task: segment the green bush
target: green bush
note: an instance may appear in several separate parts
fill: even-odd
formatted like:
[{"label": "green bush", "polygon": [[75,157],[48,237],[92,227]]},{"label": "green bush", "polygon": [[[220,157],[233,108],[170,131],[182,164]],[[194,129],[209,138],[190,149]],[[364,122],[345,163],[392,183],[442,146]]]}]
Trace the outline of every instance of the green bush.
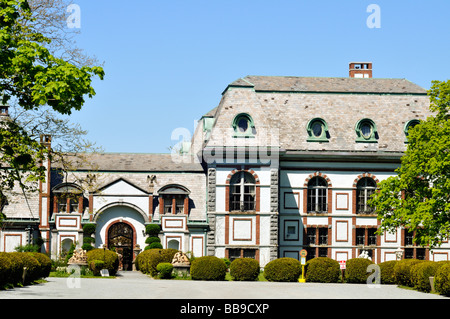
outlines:
[{"label": "green bush", "polygon": [[395,266],[397,262],[396,260],[392,260],[390,261],[386,261],[379,264],[381,275],[380,273],[381,279],[381,284],[395,284],[394,269]]},{"label": "green bush", "polygon": [[411,268],[411,283],[414,289],[425,292],[431,292],[431,287],[429,277],[434,277],[436,272],[440,265],[433,261],[423,261],[425,262],[414,264]]},{"label": "green bush", "polygon": [[157,242],[154,242],[152,243],[145,248],[147,249],[163,249],[163,247],[161,243]]},{"label": "green bush", "polygon": [[252,258],[239,258],[232,261],[229,267],[231,277],[236,281],[254,281],[258,278],[260,271],[260,266],[258,261]]},{"label": "green bush", "polygon": [[306,281],[311,282],[334,283],[338,282],[340,274],[340,267],[339,262],[330,258],[326,257],[317,257],[312,259],[307,262]]},{"label": "green bush", "polygon": [[172,277],[172,273],[173,269],[174,268],[172,264],[168,262],[163,262],[165,263],[159,263],[156,268],[160,278],[163,279],[169,279]]},{"label": "green bush", "polygon": [[86,224],[84,225],[83,226],[83,233],[85,237],[90,237],[94,232],[95,234],[96,228],[96,224]]},{"label": "green bush", "polygon": [[363,258],[353,258],[348,260],[347,259],[344,278],[347,283],[366,283],[367,279],[371,272],[366,272],[369,265],[374,264],[371,260]]},{"label": "green bush", "polygon": [[264,276],[268,281],[285,282],[296,282],[301,274],[302,270],[301,263],[297,259],[286,257],[282,257],[284,258],[279,258],[271,261],[265,266],[264,271]]},{"label": "green bush", "polygon": [[157,224],[149,224],[147,225],[146,226],[146,234],[150,236],[151,237],[157,237],[161,230],[161,227]]},{"label": "green bush", "polygon": [[[91,262],[95,260],[100,260],[104,262],[104,269],[108,269],[110,276],[114,276],[117,273],[119,265],[119,259],[117,253],[114,252],[110,250],[98,248],[99,249],[94,249],[87,252],[87,262],[90,267],[91,267]],[[91,268],[92,272],[93,271],[95,270]]]},{"label": "green bush", "polygon": [[89,243],[84,243],[81,248],[87,252],[94,249],[94,247]]},{"label": "green bush", "polygon": [[161,241],[162,240],[158,237],[147,237],[145,241],[146,244],[151,244],[155,242],[160,243]]},{"label": "green bush", "polygon": [[159,263],[165,262],[170,263],[174,256],[177,251],[176,249],[149,249],[145,250],[138,255],[135,262],[138,269],[145,274],[149,274],[153,277],[157,276],[158,272],[156,268]]},{"label": "green bush", "polygon": [[18,257],[20,256],[18,255],[22,253],[6,253],[11,260],[11,275],[10,279],[8,283],[15,285],[22,283],[22,277],[24,264],[22,258]]},{"label": "green bush", "polygon": [[[23,267],[27,267],[26,274],[24,284],[28,284],[40,278],[40,268],[41,266],[37,259],[28,253],[22,252],[12,252],[11,255],[13,255],[17,257],[21,260],[22,269],[21,270],[20,276],[22,277],[22,275]],[[17,282],[15,283],[22,282],[22,278]]]},{"label": "green bush", "polygon": [[228,270],[231,264],[231,261],[227,258],[221,258],[225,263],[227,267]]},{"label": "green bush", "polygon": [[399,285],[407,286],[412,287],[413,285],[411,279],[411,267],[416,264],[419,263],[423,262],[423,260],[413,259],[404,259],[397,262],[394,267],[394,273],[395,283]]},{"label": "green bush", "polygon": [[89,267],[92,271],[95,277],[100,275],[100,271],[105,268],[105,262],[102,260],[93,260],[89,263]]},{"label": "green bush", "polygon": [[434,281],[436,292],[446,296],[450,296],[450,263],[445,263],[440,265],[435,274],[435,278]]},{"label": "green bush", "polygon": [[11,258],[10,258],[8,253],[2,252],[0,252],[0,288],[4,287],[7,284],[11,282],[12,264]]},{"label": "green bush", "polygon": [[217,257],[213,256],[204,256],[195,259],[191,264],[190,270],[191,278],[194,280],[200,280],[221,281],[225,280],[226,273],[227,269],[225,262],[221,259]]},{"label": "green bush", "polygon": [[52,266],[52,262],[50,258],[46,255],[42,253],[32,252],[31,252],[27,254],[29,254],[36,258],[40,264],[39,277],[40,278],[45,278],[49,276]]}]

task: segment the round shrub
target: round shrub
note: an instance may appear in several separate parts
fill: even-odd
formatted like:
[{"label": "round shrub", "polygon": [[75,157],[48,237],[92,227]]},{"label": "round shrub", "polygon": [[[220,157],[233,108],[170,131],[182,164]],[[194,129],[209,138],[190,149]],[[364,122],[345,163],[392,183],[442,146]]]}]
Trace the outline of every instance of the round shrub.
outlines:
[{"label": "round shrub", "polygon": [[367,272],[367,268],[370,264],[374,264],[371,260],[363,258],[354,258],[347,260],[344,278],[347,283],[366,283],[367,279],[371,272]]},{"label": "round shrub", "polygon": [[317,257],[308,261],[307,264],[306,280],[309,282],[334,283],[338,282],[340,274],[340,267],[339,262],[330,258],[326,257]]},{"label": "round shrub", "polygon": [[138,255],[135,262],[138,269],[145,274],[149,274],[153,277],[155,277],[159,274],[156,268],[159,263],[163,263],[165,262],[170,263],[175,255],[178,251],[175,249],[149,249],[145,250]]},{"label": "round shrub", "polygon": [[404,259],[397,262],[394,267],[394,273],[395,283],[399,285],[407,286],[412,287],[411,277],[411,273],[410,271],[412,266],[418,263],[424,262],[422,261],[424,260],[412,259]]},{"label": "round shrub", "polygon": [[235,281],[254,281],[258,278],[260,271],[260,266],[258,261],[252,258],[239,258],[232,261],[229,267],[230,269],[230,274]]},{"label": "round shrub", "polygon": [[423,261],[425,262],[414,264],[411,268],[411,280],[412,286],[416,289],[420,291],[429,292],[431,291],[431,287],[429,277],[434,277],[436,272],[440,265],[433,261]]},{"label": "round shrub", "polygon": [[52,262],[50,258],[46,255],[42,253],[32,252],[31,252],[27,254],[29,254],[36,258],[40,264],[39,277],[41,278],[45,278],[49,276],[51,270],[52,264]]},{"label": "round shrub", "polygon": [[95,233],[96,228],[96,224],[86,224],[84,225],[83,226],[83,232],[85,237],[91,236],[94,232]]},{"label": "round shrub", "polygon": [[157,224],[147,224],[145,230],[146,228],[146,234],[150,236],[151,237],[157,237],[161,230],[161,227]]},{"label": "round shrub", "polygon": [[159,273],[159,277],[162,279],[170,279],[172,275],[173,268],[174,268],[172,264],[167,262],[163,262],[165,263],[159,263],[156,268],[157,272]]},{"label": "round shrub", "polygon": [[161,243],[159,242],[153,242],[147,246],[146,249],[163,249],[163,247]]},{"label": "round shrub", "polygon": [[450,263],[444,263],[446,264],[441,264],[441,265],[437,270],[435,274],[435,280],[434,282],[436,291],[441,294],[446,296],[450,296]]},{"label": "round shrub", "polygon": [[145,241],[146,244],[151,244],[155,242],[156,242],[160,243],[161,241],[162,240],[158,237],[147,237]]},{"label": "round shrub", "polygon": [[284,258],[279,258],[271,261],[265,266],[264,271],[264,276],[268,281],[285,282],[296,282],[301,274],[302,270],[301,263],[297,259],[286,257],[282,257]]},{"label": "round shrub", "polygon": [[381,275],[380,273],[381,279],[381,283],[384,284],[395,284],[394,269],[395,266],[397,262],[396,260],[392,260],[390,261],[386,261],[379,264]]},{"label": "round shrub", "polygon": [[[27,267],[26,274],[24,284],[28,284],[40,278],[40,264],[36,258],[29,254],[24,252],[12,252],[11,255],[13,255],[17,257],[21,260],[22,267],[20,275],[22,277],[22,275],[23,267]],[[18,282],[22,282],[22,278],[21,278]]]},{"label": "round shrub", "polygon": [[217,257],[213,256],[204,256],[195,259],[191,264],[190,270],[191,278],[194,280],[223,281],[225,279],[227,268],[225,262],[221,259]]},{"label": "round shrub", "polygon": [[102,260],[93,260],[89,262],[89,267],[92,271],[94,275],[95,276],[99,276],[101,271],[101,270],[105,268],[105,262]]},{"label": "round shrub", "polygon": [[1,288],[7,284],[10,283],[11,277],[12,267],[12,263],[11,258],[10,258],[8,253],[2,252],[0,254],[0,288]]},{"label": "round shrub", "polygon": [[[117,273],[119,265],[119,259],[117,253],[107,249],[97,248],[98,249],[94,249],[87,252],[87,261],[89,266],[91,267],[92,263],[92,261],[97,260],[103,261],[104,263],[104,269],[108,269],[110,276],[114,276]],[[93,272],[95,270],[91,268],[90,268]]]}]

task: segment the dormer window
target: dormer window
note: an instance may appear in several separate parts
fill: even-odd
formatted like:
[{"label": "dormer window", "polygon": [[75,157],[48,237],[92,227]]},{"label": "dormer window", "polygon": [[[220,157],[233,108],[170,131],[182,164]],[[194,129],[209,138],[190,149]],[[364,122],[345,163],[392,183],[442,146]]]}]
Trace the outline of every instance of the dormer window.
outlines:
[{"label": "dormer window", "polygon": [[355,129],[357,136],[356,142],[375,143],[377,143],[378,138],[378,134],[375,123],[370,119],[361,119],[356,125]]},{"label": "dormer window", "polygon": [[314,118],[308,122],[307,127],[308,138],[307,139],[308,142],[328,142],[329,140],[329,135],[327,123],[322,119],[320,118]]},{"label": "dormer window", "polygon": [[189,208],[189,196],[190,192],[185,186],[174,184],[163,186],[158,192],[160,199],[160,214],[188,214]]},{"label": "dormer window", "polygon": [[234,119],[232,123],[232,125],[234,132],[233,137],[248,137],[246,138],[252,137],[256,134],[255,127],[253,120],[250,115],[245,113],[242,113],[237,115]]},{"label": "dormer window", "polygon": [[[406,138],[408,138],[409,132],[409,130],[413,128],[417,125],[420,124],[420,121],[416,119],[414,119],[409,121],[405,124],[404,131]],[[407,143],[407,139],[405,142]]]},{"label": "dormer window", "polygon": [[82,213],[83,205],[83,192],[81,188],[77,185],[70,183],[65,183],[56,186],[52,191],[54,195],[53,200],[54,201],[53,208],[54,213]]}]

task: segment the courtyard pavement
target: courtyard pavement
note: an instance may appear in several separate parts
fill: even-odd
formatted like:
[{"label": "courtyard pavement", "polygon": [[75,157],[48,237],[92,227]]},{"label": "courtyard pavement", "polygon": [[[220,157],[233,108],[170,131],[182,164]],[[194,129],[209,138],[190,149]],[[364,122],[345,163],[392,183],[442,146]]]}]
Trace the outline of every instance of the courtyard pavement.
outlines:
[{"label": "courtyard pavement", "polygon": [[137,271],[121,271],[116,278],[59,278],[49,277],[45,283],[16,288],[0,292],[0,299],[155,299],[220,299],[224,300],[267,299],[405,299],[441,299],[450,301],[450,298],[434,294],[399,288],[394,285],[383,285],[377,286],[361,284],[331,284],[309,283],[261,282],[238,282],[228,281],[220,282],[181,280],[155,280]]}]

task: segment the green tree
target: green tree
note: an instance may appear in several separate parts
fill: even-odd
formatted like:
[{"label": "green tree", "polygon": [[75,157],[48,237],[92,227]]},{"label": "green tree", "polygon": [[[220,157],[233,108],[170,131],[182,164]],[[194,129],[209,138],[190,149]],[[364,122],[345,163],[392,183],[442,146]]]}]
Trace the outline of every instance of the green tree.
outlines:
[{"label": "green tree", "polygon": [[[91,84],[93,79],[96,75],[102,80],[104,76],[103,68],[96,66],[84,66],[76,65],[62,58],[63,53],[54,56],[50,39],[42,34],[39,29],[43,29],[43,24],[36,20],[43,16],[32,11],[26,0],[0,0],[0,90],[2,94],[0,101],[1,105],[12,104],[16,105],[25,111],[36,111],[47,107],[59,114],[69,115],[75,110],[80,110],[85,101],[85,96],[91,98],[96,94]],[[18,183],[23,192],[37,189],[37,181],[45,179],[45,170],[40,164],[49,154],[49,150],[40,143],[30,130],[25,129],[23,123],[4,116],[0,121],[0,191],[2,204],[5,200],[5,191],[13,188]]]},{"label": "green tree", "polygon": [[450,124],[449,120],[450,102],[450,81],[433,81],[428,94],[430,98],[430,110],[435,113],[408,131],[408,143],[406,152],[401,161],[401,166],[396,170],[397,176],[391,177],[381,182],[378,191],[371,197],[370,204],[376,208],[378,217],[381,221],[380,233],[387,232],[395,232],[399,226],[415,232],[414,240],[418,245],[434,247],[439,246],[450,234]]}]

